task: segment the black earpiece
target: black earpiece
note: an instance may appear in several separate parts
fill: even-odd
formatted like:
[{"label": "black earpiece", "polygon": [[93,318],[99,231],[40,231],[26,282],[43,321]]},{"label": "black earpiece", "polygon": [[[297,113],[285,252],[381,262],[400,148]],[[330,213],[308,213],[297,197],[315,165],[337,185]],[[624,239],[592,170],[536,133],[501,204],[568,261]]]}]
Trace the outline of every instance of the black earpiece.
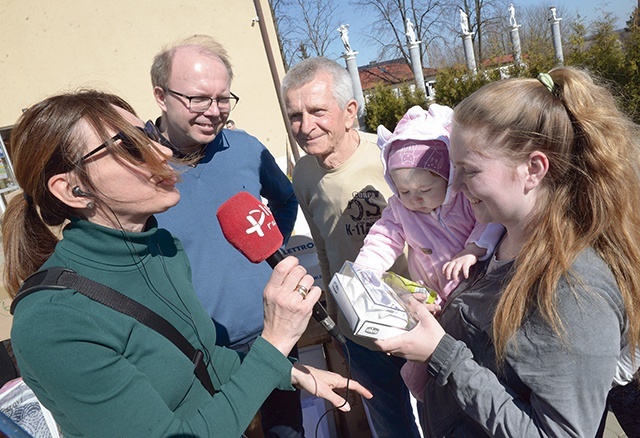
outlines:
[{"label": "black earpiece", "polygon": [[75,186],[72,190],[72,194],[77,197],[92,197],[93,195],[92,193],[88,192],[84,192],[79,186]]}]

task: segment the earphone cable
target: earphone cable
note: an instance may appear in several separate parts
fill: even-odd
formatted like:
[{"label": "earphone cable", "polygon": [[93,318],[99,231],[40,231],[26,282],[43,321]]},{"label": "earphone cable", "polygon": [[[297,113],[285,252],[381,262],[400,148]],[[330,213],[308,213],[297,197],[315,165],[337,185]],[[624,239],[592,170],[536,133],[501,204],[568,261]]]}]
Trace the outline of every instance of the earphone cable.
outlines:
[{"label": "earphone cable", "polygon": [[349,383],[351,379],[351,365],[350,352],[348,347],[345,343],[344,347],[344,351],[347,357],[346,366],[346,379],[347,379],[345,395],[345,402],[341,405],[337,407],[333,407],[325,411],[320,417],[316,423],[315,431],[314,434],[315,438],[318,438],[318,434],[320,425],[324,417],[330,412],[337,411],[348,403],[350,391],[349,390]]}]

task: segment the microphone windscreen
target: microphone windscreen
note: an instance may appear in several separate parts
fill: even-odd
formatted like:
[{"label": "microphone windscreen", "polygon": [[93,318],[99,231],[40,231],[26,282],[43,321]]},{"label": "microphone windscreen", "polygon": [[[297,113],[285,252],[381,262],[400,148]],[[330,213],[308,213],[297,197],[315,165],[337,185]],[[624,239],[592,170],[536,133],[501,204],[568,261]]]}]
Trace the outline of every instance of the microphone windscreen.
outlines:
[{"label": "microphone windscreen", "polygon": [[224,236],[234,247],[253,263],[260,263],[278,251],[283,243],[283,237],[277,226],[273,215],[266,205],[247,192],[239,192],[220,206],[217,212],[217,216]]}]

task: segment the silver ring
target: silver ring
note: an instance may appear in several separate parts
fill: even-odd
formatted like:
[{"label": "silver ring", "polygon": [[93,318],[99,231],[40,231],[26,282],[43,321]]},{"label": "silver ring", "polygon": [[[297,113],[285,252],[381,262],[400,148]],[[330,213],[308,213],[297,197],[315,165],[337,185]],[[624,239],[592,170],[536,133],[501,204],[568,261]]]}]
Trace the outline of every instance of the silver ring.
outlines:
[{"label": "silver ring", "polygon": [[309,292],[309,289],[306,287],[300,284],[299,284],[296,289],[297,292],[301,295],[303,299],[307,299],[306,298]]}]

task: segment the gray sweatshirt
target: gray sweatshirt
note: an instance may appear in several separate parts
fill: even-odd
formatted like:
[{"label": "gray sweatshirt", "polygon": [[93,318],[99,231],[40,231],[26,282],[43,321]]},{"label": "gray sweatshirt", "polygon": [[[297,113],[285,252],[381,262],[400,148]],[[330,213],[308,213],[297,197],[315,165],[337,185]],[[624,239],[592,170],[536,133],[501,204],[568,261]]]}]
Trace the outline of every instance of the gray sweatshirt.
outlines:
[{"label": "gray sweatshirt", "polygon": [[447,333],[436,349],[428,365],[431,377],[425,388],[425,419],[428,437],[594,437],[605,409],[606,396],[611,386],[619,354],[625,341],[626,317],[619,290],[608,265],[590,248],[581,254],[571,268],[572,286],[564,279],[559,282],[557,292],[557,308],[565,332],[560,338],[535,310],[530,314],[509,344],[506,363],[497,367],[491,332],[492,319],[502,288],[500,284],[508,279],[512,267],[510,263],[486,273],[489,262],[478,263],[469,279],[454,292],[444,309],[440,321]]}]

